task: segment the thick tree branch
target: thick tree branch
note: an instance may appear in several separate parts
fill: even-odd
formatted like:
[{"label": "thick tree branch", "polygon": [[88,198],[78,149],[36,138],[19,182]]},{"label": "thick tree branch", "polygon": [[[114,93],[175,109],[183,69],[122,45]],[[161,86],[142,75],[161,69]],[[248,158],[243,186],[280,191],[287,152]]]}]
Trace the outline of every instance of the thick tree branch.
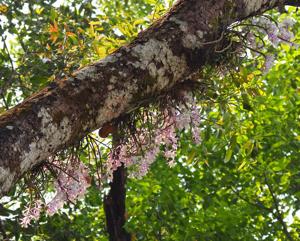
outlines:
[{"label": "thick tree branch", "polygon": [[180,0],[165,16],[139,35],[136,40],[127,46],[121,48],[111,55],[96,63],[79,70],[69,77],[55,82],[0,117],[0,193],[6,193],[19,177],[35,165],[46,159],[54,153],[79,140],[89,132],[118,117],[138,106],[140,101],[153,95],[167,90],[193,73],[209,62],[213,64],[222,54],[215,52],[215,40],[220,38],[222,32],[232,23],[263,12],[286,2],[283,0]]}]

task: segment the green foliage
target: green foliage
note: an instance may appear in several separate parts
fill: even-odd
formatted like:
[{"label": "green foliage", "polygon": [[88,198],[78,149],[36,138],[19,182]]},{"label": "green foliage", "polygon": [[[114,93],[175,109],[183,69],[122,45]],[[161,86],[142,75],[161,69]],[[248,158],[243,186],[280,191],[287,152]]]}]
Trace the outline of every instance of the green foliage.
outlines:
[{"label": "green foliage", "polygon": [[188,133],[181,133],[181,145],[179,150],[176,168],[169,169],[163,160],[159,159],[148,176],[138,182],[134,180],[130,181],[128,191],[128,200],[129,218],[127,227],[135,236],[137,240],[288,240],[282,222],[282,219],[294,240],[299,240],[299,185],[300,181],[299,160],[300,136],[299,121],[300,112],[299,103],[299,90],[300,80],[297,76],[300,66],[299,57],[299,51],[289,50],[280,54],[277,64],[267,76],[261,76],[259,71],[253,72],[251,66],[244,68],[232,79],[215,79],[213,85],[214,90],[221,93],[217,100],[217,104],[205,99],[200,102],[203,107],[202,138],[202,144],[195,147]]},{"label": "green foliage", "polygon": [[[239,69],[220,78],[213,69],[207,68],[205,74],[206,94],[199,97],[199,104],[202,108],[202,142],[199,146],[192,143],[190,133],[179,133],[181,141],[177,157],[177,165],[171,169],[160,156],[148,175],[141,180],[129,179],[127,186],[127,223],[125,228],[133,234],[133,240],[278,240],[288,240],[286,229],[295,241],[300,239],[300,169],[299,165],[300,133],[300,76],[300,51],[281,44],[277,57],[276,65],[268,75],[262,75],[260,68],[263,62],[260,58],[243,61]],[[62,78],[73,70],[105,56],[130,41],[153,21],[163,14],[172,2],[148,0],[106,1],[68,1],[64,4],[54,4],[56,0],[40,1],[21,1],[3,0],[0,4],[0,15],[5,21],[1,22],[0,57],[0,85],[1,93],[0,112],[14,105],[55,79]],[[22,210],[30,198],[26,195],[12,196],[9,202],[1,201],[0,212],[1,228],[0,233],[4,230],[7,237],[16,240],[108,240],[105,228],[105,217],[102,205],[103,196],[107,189],[100,191],[93,185],[85,199],[73,205],[65,206],[61,213],[51,217],[43,216],[38,222],[24,230],[18,223]],[[289,14],[300,22],[299,14],[291,9]],[[87,163],[89,155],[86,151],[79,155]],[[276,50],[269,46],[269,51]],[[300,28],[297,23],[295,29]]]}]

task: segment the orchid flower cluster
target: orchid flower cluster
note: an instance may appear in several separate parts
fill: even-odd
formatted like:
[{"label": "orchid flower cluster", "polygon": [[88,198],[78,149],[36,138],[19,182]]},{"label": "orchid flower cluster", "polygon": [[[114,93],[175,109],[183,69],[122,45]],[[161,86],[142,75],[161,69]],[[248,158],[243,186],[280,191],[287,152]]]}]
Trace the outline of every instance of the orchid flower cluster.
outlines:
[{"label": "orchid flower cluster", "polygon": [[[127,139],[121,144],[113,148],[109,154],[106,164],[106,175],[101,177],[102,181],[112,181],[113,173],[117,168],[123,164],[131,170],[130,176],[140,178],[146,174],[158,155],[162,153],[171,167],[175,164],[176,151],[178,147],[178,131],[191,130],[193,140],[197,144],[201,143],[200,134],[200,110],[196,102],[196,98],[190,93],[184,91],[181,95],[181,99],[179,103],[175,104],[170,102],[169,106],[160,111],[147,112],[151,117],[153,128],[149,128],[149,123],[141,123],[140,127],[136,128],[134,135]],[[35,204],[33,201],[24,209],[21,221],[21,225],[26,228],[34,220],[38,220],[43,210],[45,210],[47,214],[51,216],[61,209],[66,202],[74,202],[84,196],[90,184],[91,180],[89,176],[88,169],[77,157],[72,156],[66,161],[61,161],[57,158],[49,162],[50,170],[56,173],[54,182],[55,194],[53,198],[47,203],[43,201],[39,198],[35,198]]]},{"label": "orchid flower cluster", "polygon": [[[153,130],[150,130],[144,127],[137,129],[134,137],[130,138],[123,144],[121,144],[116,147],[110,152],[107,164],[108,179],[112,180],[113,171],[123,164],[126,167],[135,167],[131,169],[130,176],[140,178],[148,172],[149,168],[159,154],[162,153],[170,166],[175,164],[176,151],[178,147],[178,136],[176,132],[190,129],[194,141],[197,145],[201,142],[200,135],[200,110],[196,103],[196,99],[191,95],[193,94],[184,93],[181,103],[175,107],[170,107],[163,110],[163,123]],[[154,120],[160,116],[156,112],[148,113],[152,116]]]},{"label": "orchid flower cluster", "polygon": [[36,200],[35,204],[31,203],[23,210],[23,216],[20,223],[22,227],[27,228],[32,220],[38,220],[40,216],[43,204],[44,203],[40,200]]},{"label": "orchid flower cluster", "polygon": [[54,198],[47,204],[47,212],[50,216],[57,212],[67,201],[73,202],[80,198],[84,197],[88,187],[90,186],[90,179],[87,168],[79,159],[75,159],[75,161],[70,162],[70,163],[65,171],[61,171],[55,181],[54,185],[56,190],[56,194]]},{"label": "orchid flower cluster", "polygon": [[70,159],[66,168],[61,166],[61,162],[55,161],[54,167],[58,174],[55,180],[54,184],[56,193],[52,200],[46,204],[40,199],[36,199],[34,205],[32,202],[24,209],[23,213],[23,217],[21,220],[21,225],[26,228],[32,220],[38,220],[43,209],[46,209],[46,213],[51,216],[64,206],[67,201],[74,202],[78,199],[83,197],[86,193],[87,189],[90,185],[90,179],[87,168],[79,159],[74,157]]},{"label": "orchid flower cluster", "polygon": [[[290,30],[296,22],[294,19],[288,17],[284,19],[279,23],[278,23],[271,19],[266,16],[260,16],[262,17],[252,19],[252,25],[257,27],[258,32],[263,35],[263,37],[259,37],[263,42],[265,38],[270,42],[273,47],[277,48],[280,43],[285,43],[291,45],[289,46],[298,47],[298,45],[292,42],[294,38],[294,33]],[[263,47],[260,42],[256,40],[258,36],[252,31],[247,34],[247,40],[252,50],[257,50]],[[269,72],[273,65],[275,60],[274,54],[268,53],[265,57],[265,62],[263,68],[263,73],[265,74]]]},{"label": "orchid flower cluster", "polygon": [[290,31],[290,28],[292,28],[296,22],[294,19],[290,18],[286,18],[279,23],[276,22],[266,17],[262,16],[263,17],[253,19],[252,23],[255,25],[260,26],[258,30],[262,33],[267,35],[268,39],[274,47],[276,47],[282,42],[288,43],[288,44],[293,45],[295,44],[291,42],[294,37],[294,35],[292,31]]}]

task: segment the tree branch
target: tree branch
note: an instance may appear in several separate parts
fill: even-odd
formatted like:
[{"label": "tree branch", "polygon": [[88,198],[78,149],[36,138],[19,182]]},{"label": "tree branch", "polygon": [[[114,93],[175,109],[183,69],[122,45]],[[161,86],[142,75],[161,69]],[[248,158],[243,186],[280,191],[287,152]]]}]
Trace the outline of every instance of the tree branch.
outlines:
[{"label": "tree branch", "polygon": [[[214,61],[224,54],[215,52],[216,45],[215,41],[228,26],[233,23],[275,7],[284,2],[284,0],[271,1],[267,0],[256,0],[254,5],[250,0],[221,0],[217,1],[205,0],[179,0],[165,17],[155,23],[148,29],[138,35],[137,39],[127,46],[121,48],[109,56],[102,60],[79,70],[71,76],[54,82],[19,105],[0,116],[0,193],[7,193],[12,186],[23,174],[42,161],[47,159],[56,152],[78,141],[91,131],[129,112],[137,106],[140,101],[167,90],[208,63],[214,65],[219,64]],[[212,44],[202,44],[209,42]]]}]

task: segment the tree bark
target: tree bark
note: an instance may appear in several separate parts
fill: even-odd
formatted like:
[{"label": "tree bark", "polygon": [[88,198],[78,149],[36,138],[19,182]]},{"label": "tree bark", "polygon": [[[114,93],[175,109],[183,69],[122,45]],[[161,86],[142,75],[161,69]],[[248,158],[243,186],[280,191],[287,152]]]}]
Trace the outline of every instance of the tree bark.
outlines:
[{"label": "tree bark", "polygon": [[[222,54],[215,51],[215,40],[220,38],[222,32],[232,23],[263,12],[287,2],[283,0],[179,0],[167,14],[145,31],[139,34],[137,38],[130,44],[119,49],[109,56],[102,60],[77,71],[71,76],[54,82],[19,105],[0,116],[0,194],[7,193],[15,182],[27,171],[56,152],[73,144],[90,132],[106,123],[127,113],[139,106],[142,101],[169,89],[175,84],[180,82],[209,62],[215,64]],[[299,2],[295,1],[287,1],[291,4]]]},{"label": "tree bark", "polygon": [[125,212],[126,190],[125,186],[126,182],[126,170],[123,164],[113,173],[113,180],[110,184],[110,191],[108,195],[104,199],[104,208],[106,216],[107,230],[109,234],[109,241],[130,241],[131,237],[129,233],[125,230],[124,225],[126,221]]}]

